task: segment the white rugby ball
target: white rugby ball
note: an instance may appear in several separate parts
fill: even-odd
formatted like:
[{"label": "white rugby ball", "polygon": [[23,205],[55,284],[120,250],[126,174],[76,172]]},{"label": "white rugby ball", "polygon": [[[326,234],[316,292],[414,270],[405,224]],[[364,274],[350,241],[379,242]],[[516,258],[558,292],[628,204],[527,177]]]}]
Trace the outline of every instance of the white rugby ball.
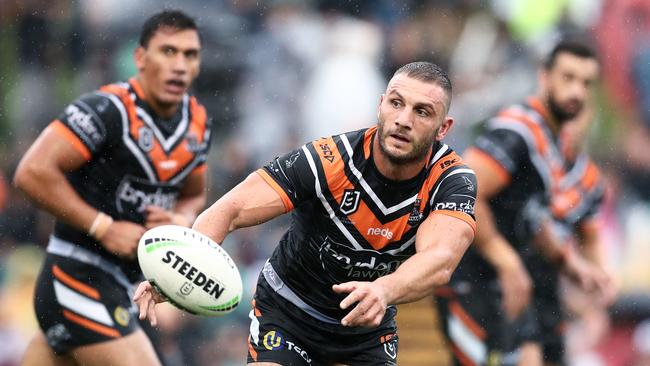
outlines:
[{"label": "white rugby ball", "polygon": [[175,225],[165,225],[150,229],[141,237],[138,247],[138,260],[145,278],[169,301],[177,307],[192,314],[208,316],[220,316],[232,312],[240,303],[242,295],[242,279],[234,262],[223,248],[208,237],[192,229]]}]

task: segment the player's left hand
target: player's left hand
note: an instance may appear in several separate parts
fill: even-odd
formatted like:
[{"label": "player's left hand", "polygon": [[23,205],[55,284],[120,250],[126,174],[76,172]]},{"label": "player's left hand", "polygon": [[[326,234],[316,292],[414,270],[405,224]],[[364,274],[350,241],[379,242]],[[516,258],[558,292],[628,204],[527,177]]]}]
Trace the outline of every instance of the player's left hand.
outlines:
[{"label": "player's left hand", "polygon": [[146,219],[145,220],[145,227],[148,229],[159,226],[164,225],[175,224],[173,225],[189,226],[189,222],[181,215],[164,209],[164,208],[157,206],[147,206],[145,210]]},{"label": "player's left hand", "polygon": [[372,282],[363,282],[354,281],[333,285],[333,290],[338,293],[350,293],[343,299],[340,304],[341,309],[346,309],[355,304],[357,305],[342,319],[341,324],[345,326],[360,326],[375,327],[379,326],[384,316],[387,306],[387,295],[383,286],[376,281]]}]

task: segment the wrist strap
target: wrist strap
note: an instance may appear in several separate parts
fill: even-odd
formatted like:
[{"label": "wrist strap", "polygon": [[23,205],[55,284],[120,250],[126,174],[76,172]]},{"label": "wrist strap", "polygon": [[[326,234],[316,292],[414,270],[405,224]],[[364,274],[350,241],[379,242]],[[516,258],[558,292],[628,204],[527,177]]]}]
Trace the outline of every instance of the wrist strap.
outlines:
[{"label": "wrist strap", "polygon": [[104,236],[110,226],[114,222],[113,218],[102,212],[99,212],[90,227],[88,231],[88,235],[98,240]]}]

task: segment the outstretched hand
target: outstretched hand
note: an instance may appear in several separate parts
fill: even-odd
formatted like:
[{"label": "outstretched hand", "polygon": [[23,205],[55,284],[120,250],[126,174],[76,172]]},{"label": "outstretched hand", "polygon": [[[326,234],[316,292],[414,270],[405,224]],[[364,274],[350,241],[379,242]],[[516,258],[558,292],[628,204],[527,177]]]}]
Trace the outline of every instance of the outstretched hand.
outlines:
[{"label": "outstretched hand", "polygon": [[385,290],[381,284],[377,282],[363,282],[354,281],[333,285],[333,290],[338,293],[350,293],[343,299],[340,304],[341,309],[347,309],[356,304],[348,314],[341,320],[341,324],[345,326],[360,326],[375,327],[379,326],[384,316],[387,306],[387,295]]},{"label": "outstretched hand", "polygon": [[154,308],[156,304],[165,301],[163,297],[158,293],[148,281],[144,281],[140,283],[135,291],[133,299],[136,304],[138,304],[139,310],[139,319],[142,320],[149,318],[150,323],[153,327],[157,325],[157,320]]}]

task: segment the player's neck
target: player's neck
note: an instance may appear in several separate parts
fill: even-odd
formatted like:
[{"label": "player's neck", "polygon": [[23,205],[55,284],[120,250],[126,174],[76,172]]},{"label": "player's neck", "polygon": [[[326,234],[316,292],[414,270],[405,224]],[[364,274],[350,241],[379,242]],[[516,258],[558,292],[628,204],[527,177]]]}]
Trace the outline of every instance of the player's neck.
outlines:
[{"label": "player's neck", "polygon": [[422,159],[406,162],[397,163],[388,158],[379,145],[378,137],[376,135],[373,142],[372,158],[375,165],[380,174],[386,178],[396,181],[404,181],[413,178],[419,174],[425,166],[430,154],[425,155]]},{"label": "player's neck", "polygon": [[171,118],[176,112],[178,108],[179,104],[163,104],[157,103],[153,98],[149,98],[145,100],[147,103],[156,114],[161,117],[167,119]]}]

